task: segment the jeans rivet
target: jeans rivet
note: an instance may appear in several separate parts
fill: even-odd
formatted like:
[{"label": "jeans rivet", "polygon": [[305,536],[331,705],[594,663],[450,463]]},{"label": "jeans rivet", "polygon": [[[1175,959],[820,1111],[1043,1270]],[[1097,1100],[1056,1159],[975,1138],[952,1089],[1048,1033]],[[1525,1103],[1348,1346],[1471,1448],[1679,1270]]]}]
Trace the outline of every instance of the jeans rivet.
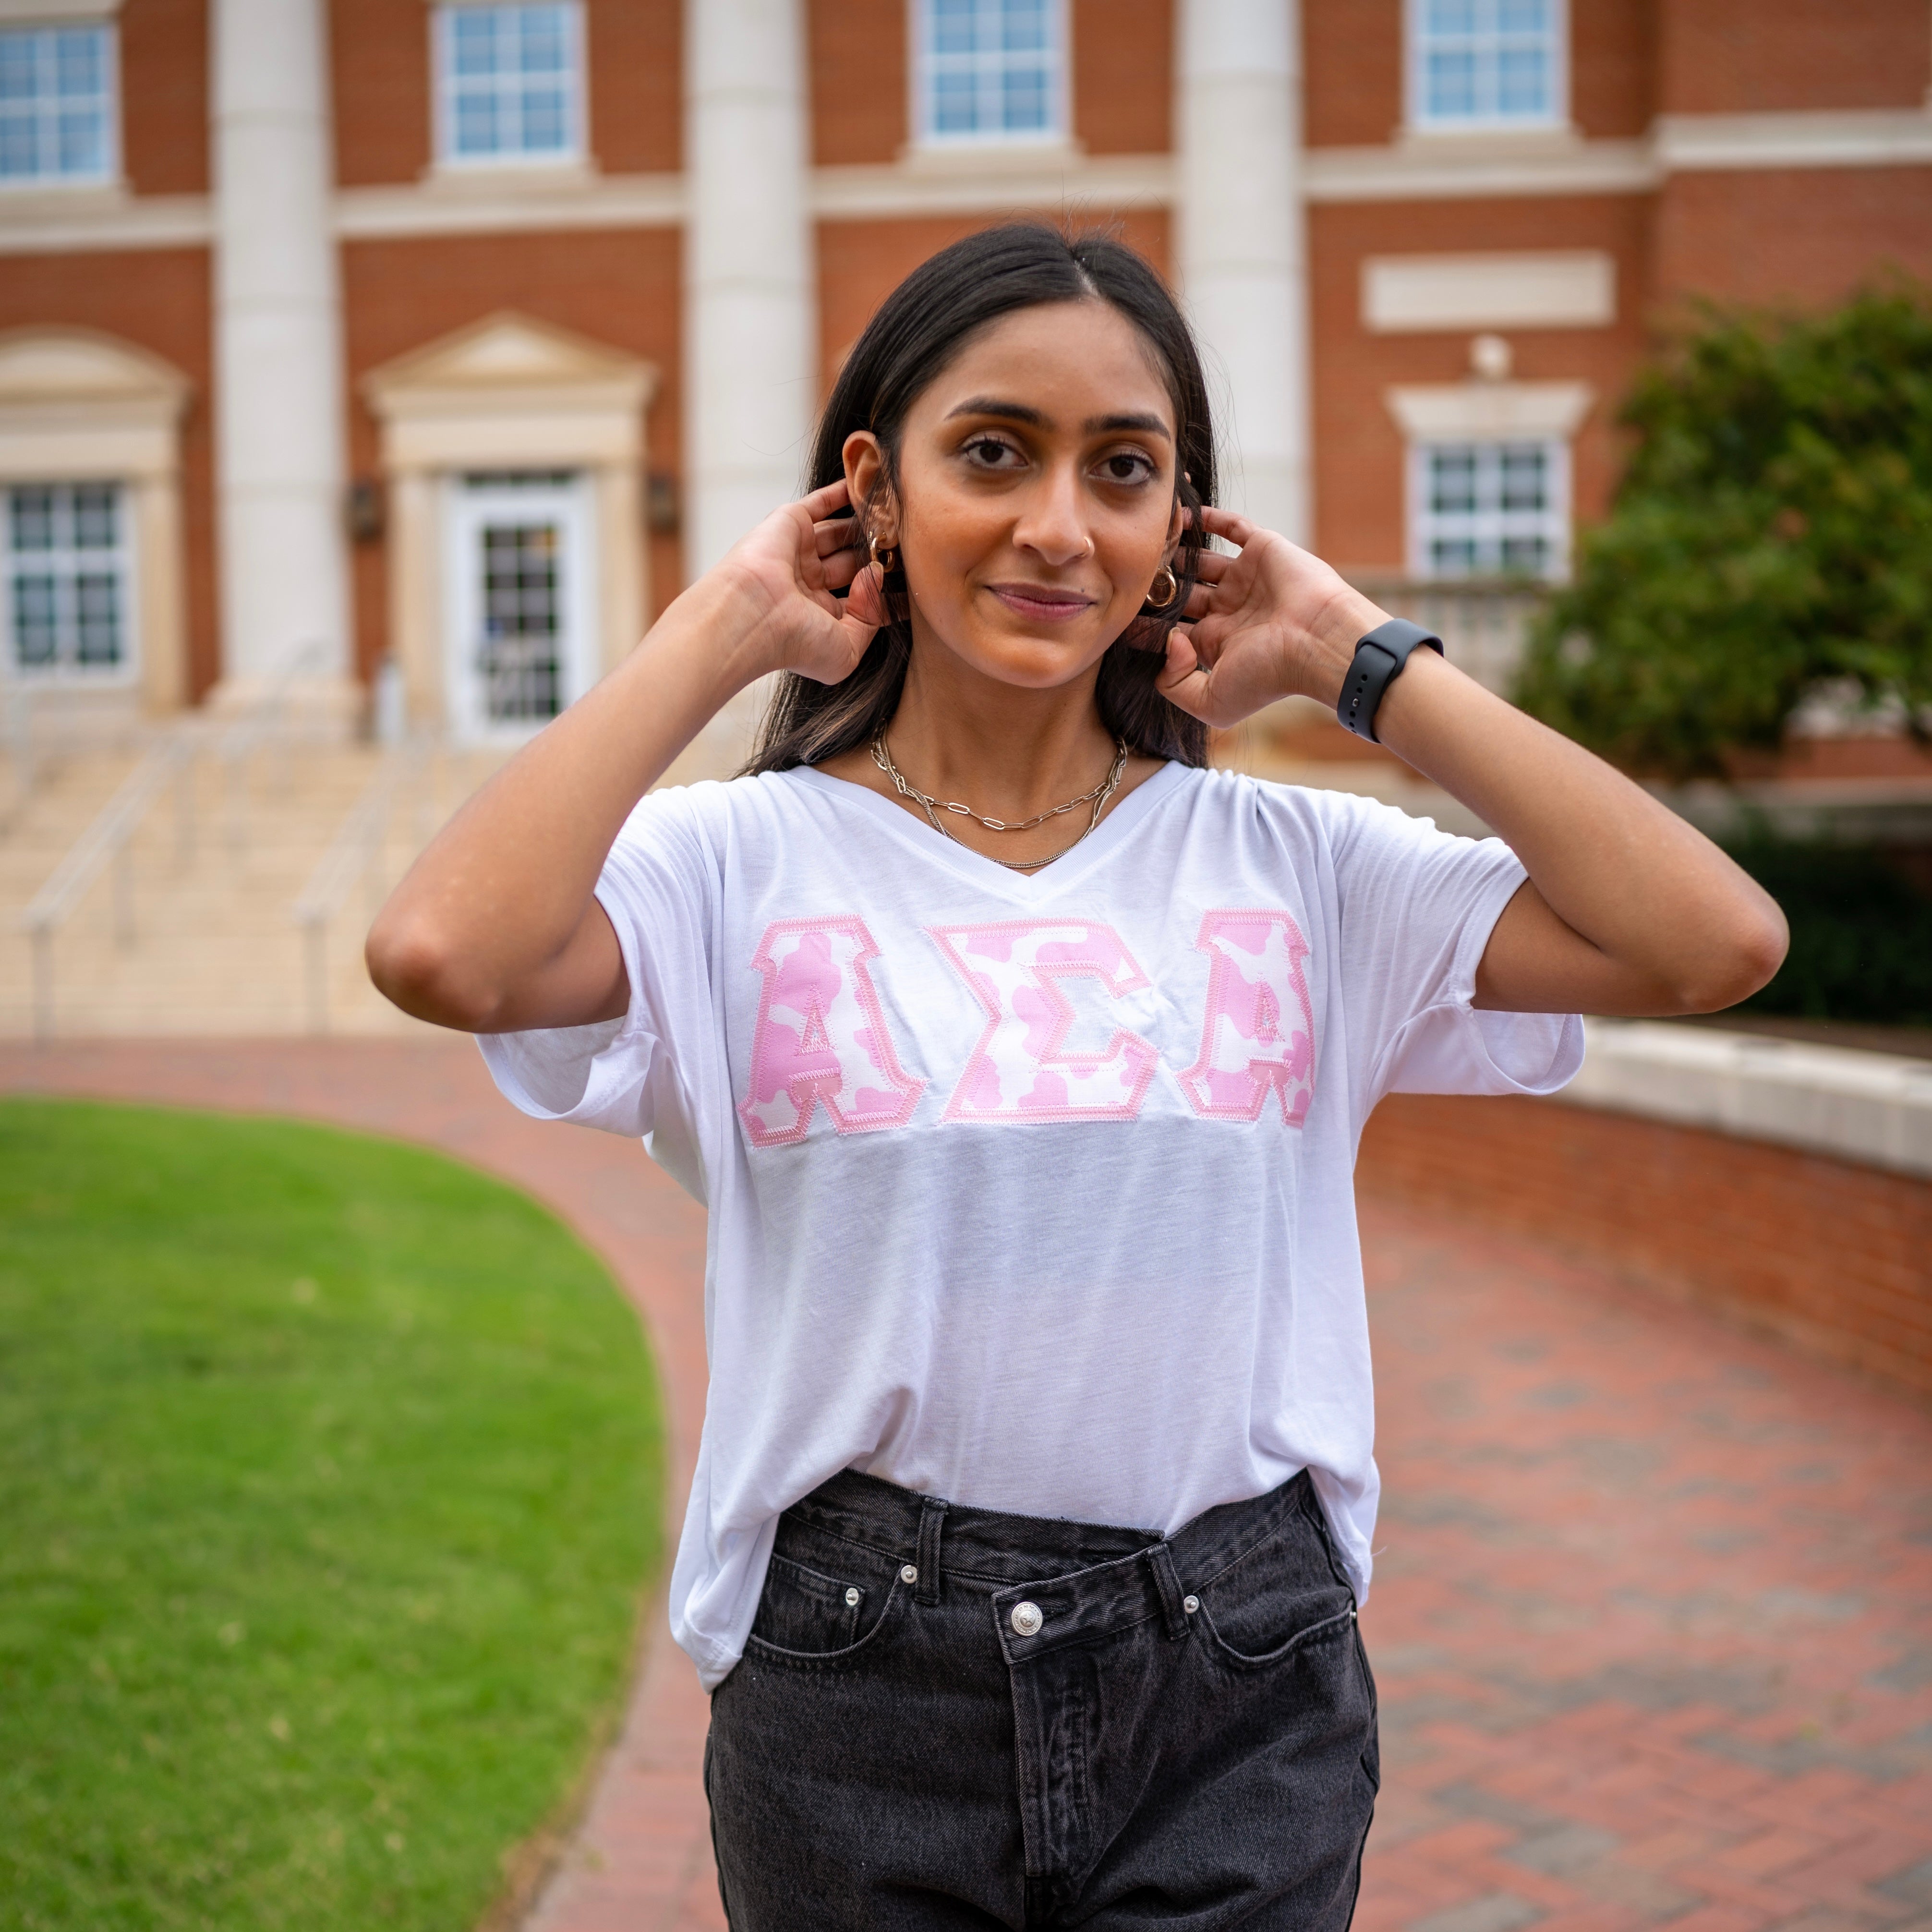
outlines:
[{"label": "jeans rivet", "polygon": [[902,1567],[900,1574],[901,1580],[907,1585],[912,1585],[917,1582],[919,1574],[916,1566],[908,1563]]},{"label": "jeans rivet", "polygon": [[862,1593],[856,1586],[849,1586],[844,1594],[844,1600],[848,1606],[856,1607],[862,1600]]},{"label": "jeans rivet", "polygon": [[1200,1607],[1198,1597],[1190,1594],[1183,1598],[1183,1607],[1185,1612],[1190,1616],[1195,1614]]}]

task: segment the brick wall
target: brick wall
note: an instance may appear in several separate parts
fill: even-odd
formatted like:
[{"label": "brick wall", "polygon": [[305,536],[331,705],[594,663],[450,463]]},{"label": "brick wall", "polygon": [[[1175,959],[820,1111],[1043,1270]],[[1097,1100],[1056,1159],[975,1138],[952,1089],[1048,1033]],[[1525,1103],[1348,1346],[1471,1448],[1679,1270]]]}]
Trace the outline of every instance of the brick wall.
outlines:
[{"label": "brick wall", "polygon": [[[653,362],[660,372],[660,387],[645,419],[649,466],[676,473],[680,448],[679,322],[680,310],[680,236],[673,230],[656,230],[440,238],[347,244],[341,253],[350,387],[351,474],[370,478],[380,473],[380,433],[356,387],[368,370],[503,309],[514,310]],[[380,542],[355,547],[353,584],[358,665],[366,677],[388,646],[386,550]],[[682,586],[679,538],[653,536],[649,553],[654,616]]]},{"label": "brick wall", "polygon": [[[838,369],[878,304],[913,268],[949,243],[1007,218],[999,212],[980,215],[822,222],[817,230],[820,305],[820,338],[824,368],[821,396],[828,393]],[[1123,239],[1144,254],[1163,274],[1169,272],[1168,218],[1164,212],[1142,210],[1114,215],[1104,210],[1081,209],[1075,219],[1078,226],[1116,226]]]},{"label": "brick wall", "polygon": [[1163,152],[1172,146],[1172,65],[1174,27],[1172,0],[1070,0],[1072,134],[1090,154]]},{"label": "brick wall", "polygon": [[1508,331],[1520,380],[1586,380],[1602,399],[1574,440],[1575,509],[1585,521],[1604,513],[1621,465],[1621,447],[1612,415],[1646,348],[1648,202],[1638,196],[1551,196],[1449,202],[1329,205],[1309,211],[1317,550],[1348,568],[1402,568],[1404,560],[1402,439],[1384,398],[1390,384],[1455,382],[1468,375],[1470,331],[1370,334],[1360,322],[1360,267],[1365,256],[1436,252],[1600,248],[1616,259],[1619,318],[1612,328]]},{"label": "brick wall", "polygon": [[1750,112],[1921,106],[1932,75],[1932,9],[1922,0],[1667,0],[1659,20],[1659,107],[1666,112]]},{"label": "brick wall", "polygon": [[213,532],[210,262],[205,250],[184,249],[117,254],[83,252],[6,258],[0,276],[0,328],[76,327],[95,330],[152,352],[188,376],[193,388],[181,429],[187,675],[190,699],[197,701],[220,676]]},{"label": "brick wall", "polygon": [[812,0],[806,14],[814,160],[820,165],[884,164],[895,160],[909,139],[908,19],[903,0]]},{"label": "brick wall", "polygon": [[1657,295],[1667,314],[1688,295],[1703,293],[1727,303],[1819,308],[1842,299],[1895,266],[1922,279],[1932,279],[1932,166],[1696,172],[1672,177],[1657,199],[1654,275]]},{"label": "brick wall", "polygon": [[118,16],[119,54],[122,74],[122,127],[124,172],[136,194],[200,194],[208,188],[207,0],[128,0]]},{"label": "brick wall", "polygon": [[[328,20],[332,52],[334,145],[338,179],[344,186],[413,183],[429,169],[433,154],[430,8],[412,0],[330,0]],[[681,166],[681,8],[677,0],[586,0],[585,17],[590,154],[605,172],[674,170]]]},{"label": "brick wall", "polygon": [[1357,1183],[1362,1194],[1463,1216],[1567,1249],[1664,1292],[1698,1300],[1819,1353],[1924,1391],[1932,1384],[1932,1183],[1785,1148],[1545,1100],[1393,1096],[1378,1107],[1364,1136]]},{"label": "brick wall", "polygon": [[[1302,10],[1306,86],[1306,138],[1310,147],[1378,144],[1387,142],[1400,128],[1403,119],[1402,0],[1320,0]],[[1652,8],[1649,0],[1570,0],[1571,117],[1581,131],[1592,137],[1630,137],[1642,134],[1652,112]]]}]

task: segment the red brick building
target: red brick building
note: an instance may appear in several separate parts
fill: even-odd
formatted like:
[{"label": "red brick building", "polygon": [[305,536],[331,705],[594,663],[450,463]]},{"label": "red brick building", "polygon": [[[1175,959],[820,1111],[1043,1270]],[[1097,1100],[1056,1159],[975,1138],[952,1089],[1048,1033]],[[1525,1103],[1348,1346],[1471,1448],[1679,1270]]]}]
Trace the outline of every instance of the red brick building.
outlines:
[{"label": "red brick building", "polygon": [[1572,524],[1602,511],[1618,461],[1611,412],[1653,332],[1689,298],[1818,306],[1892,265],[1932,277],[1932,6],[1917,0],[0,0],[0,490],[6,494],[4,670],[22,683],[82,684],[161,711],[267,677],[298,647],[346,693],[393,656],[415,715],[474,738],[526,729],[624,651],[652,611],[795,482],[808,424],[836,362],[880,296],[922,255],[972,226],[1016,212],[1114,223],[1173,277],[1191,305],[1231,397],[1236,499],[1365,577],[1418,580],[1562,572]]}]

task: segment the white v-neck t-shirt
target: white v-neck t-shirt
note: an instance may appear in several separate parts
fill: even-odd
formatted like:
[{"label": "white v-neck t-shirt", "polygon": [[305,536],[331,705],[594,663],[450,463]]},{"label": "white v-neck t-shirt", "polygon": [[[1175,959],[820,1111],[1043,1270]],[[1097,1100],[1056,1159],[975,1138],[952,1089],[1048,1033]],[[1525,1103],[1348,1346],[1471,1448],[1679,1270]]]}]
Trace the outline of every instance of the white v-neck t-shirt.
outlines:
[{"label": "white v-neck t-shirt", "polygon": [[714,1687],[736,1663],[754,1618],[778,1514],[839,1470],[853,1468],[959,1504],[1168,1532],[1211,1506],[1263,1494],[1308,1467],[1359,1598],[1366,1594],[1377,1492],[1370,1353],[1352,1174],[1362,1124],[1384,1092],[1550,1093],[1577,1070],[1583,1041],[1576,1018],[1474,1011],[1476,966],[1524,868],[1500,842],[1462,840],[1372,800],[1168,764],[1126,796],[1077,848],[1029,877],[950,842],[872,790],[808,770],[650,794],[620,832],[596,890],[620,942],[632,994],[627,1016],[604,1025],[488,1036],[482,1048],[499,1086],[526,1113],[630,1133],[709,1210],[705,1313],[710,1380],[700,1454],[670,1589],[674,1634]]}]

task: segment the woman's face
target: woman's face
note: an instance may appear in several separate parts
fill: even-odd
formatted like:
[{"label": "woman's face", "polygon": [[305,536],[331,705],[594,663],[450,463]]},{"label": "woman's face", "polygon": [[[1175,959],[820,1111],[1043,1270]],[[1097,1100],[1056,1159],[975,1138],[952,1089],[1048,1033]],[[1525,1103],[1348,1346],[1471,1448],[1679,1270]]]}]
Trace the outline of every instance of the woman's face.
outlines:
[{"label": "woman's face", "polygon": [[878,498],[879,446],[868,432],[849,438],[844,454],[854,501],[874,502],[871,524],[880,546],[900,549],[910,596],[916,644],[942,647],[990,679],[1030,688],[1054,688],[1090,668],[1136,615],[1179,533],[1174,410],[1153,350],[1137,328],[1108,303],[1096,300],[1034,307],[1005,316],[974,338],[916,399],[902,427],[896,500]]}]

